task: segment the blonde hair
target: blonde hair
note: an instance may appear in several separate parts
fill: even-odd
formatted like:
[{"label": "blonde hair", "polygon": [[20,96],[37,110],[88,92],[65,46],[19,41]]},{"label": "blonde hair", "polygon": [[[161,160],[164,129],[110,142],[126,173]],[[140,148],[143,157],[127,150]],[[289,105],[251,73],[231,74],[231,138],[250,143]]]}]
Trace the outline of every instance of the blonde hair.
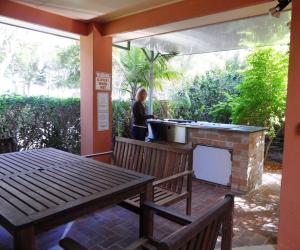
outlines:
[{"label": "blonde hair", "polygon": [[139,101],[139,98],[142,93],[147,93],[146,89],[144,88],[139,88],[136,94],[136,98],[135,96],[136,101]]}]

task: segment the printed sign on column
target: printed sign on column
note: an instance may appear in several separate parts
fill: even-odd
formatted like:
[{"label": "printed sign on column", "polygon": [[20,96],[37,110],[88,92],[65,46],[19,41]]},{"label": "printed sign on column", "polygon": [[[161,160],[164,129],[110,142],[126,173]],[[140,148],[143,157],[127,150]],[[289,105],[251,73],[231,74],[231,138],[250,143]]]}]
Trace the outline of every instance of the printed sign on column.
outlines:
[{"label": "printed sign on column", "polygon": [[98,131],[104,131],[109,130],[109,93],[107,92],[98,92],[97,95],[97,109]]},{"label": "printed sign on column", "polygon": [[103,72],[98,71],[96,72],[95,85],[95,89],[101,91],[111,91],[111,74]]}]

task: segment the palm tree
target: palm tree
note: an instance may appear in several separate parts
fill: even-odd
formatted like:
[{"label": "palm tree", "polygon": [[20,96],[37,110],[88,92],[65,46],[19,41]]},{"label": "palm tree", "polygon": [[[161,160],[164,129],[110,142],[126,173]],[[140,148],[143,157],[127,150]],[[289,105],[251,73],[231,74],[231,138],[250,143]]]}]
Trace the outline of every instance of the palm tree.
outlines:
[{"label": "palm tree", "polygon": [[179,73],[168,69],[168,62],[173,56],[169,56],[157,55],[156,59],[153,63],[153,85],[150,75],[152,65],[151,64],[143,50],[138,48],[131,48],[130,50],[125,52],[121,54],[120,58],[115,58],[115,62],[122,72],[124,76],[125,80],[121,85],[122,90],[129,93],[132,103],[135,99],[135,96],[138,89],[142,87],[149,89],[154,88],[152,89],[162,90],[163,87],[160,80],[170,80],[175,79],[179,77]]}]

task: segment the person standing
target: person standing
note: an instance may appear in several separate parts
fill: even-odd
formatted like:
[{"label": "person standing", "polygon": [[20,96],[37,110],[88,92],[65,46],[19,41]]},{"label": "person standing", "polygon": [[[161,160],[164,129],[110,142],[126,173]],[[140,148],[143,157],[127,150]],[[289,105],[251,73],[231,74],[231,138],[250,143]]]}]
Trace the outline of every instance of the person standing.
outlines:
[{"label": "person standing", "polygon": [[133,120],[132,133],[132,137],[137,140],[145,141],[145,139],[147,135],[148,130],[147,125],[147,119],[150,119],[155,117],[152,115],[147,115],[146,112],[145,102],[147,98],[147,93],[146,89],[142,88],[140,88],[137,92],[136,96],[136,100],[133,105],[132,108]]}]

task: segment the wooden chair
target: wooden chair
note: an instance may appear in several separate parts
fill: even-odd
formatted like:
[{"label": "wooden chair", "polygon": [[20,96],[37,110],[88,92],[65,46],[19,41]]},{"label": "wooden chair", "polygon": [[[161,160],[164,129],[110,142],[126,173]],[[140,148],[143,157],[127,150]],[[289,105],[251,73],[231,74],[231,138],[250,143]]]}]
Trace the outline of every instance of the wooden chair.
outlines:
[{"label": "wooden chair", "polygon": [[[156,180],[153,184],[154,202],[159,205],[167,206],[177,202],[183,199],[186,199],[186,209],[187,215],[191,213],[192,178],[192,148],[185,148],[155,143],[148,143],[131,139],[119,137],[116,136],[113,151],[89,155],[85,157],[89,157],[104,156],[102,155],[112,154],[112,164],[120,167],[142,173],[156,177]],[[121,205],[135,212],[139,212],[139,205],[140,203],[139,196],[135,196],[123,203]]]},{"label": "wooden chair", "polygon": [[[214,206],[207,212],[196,219],[190,218],[192,217],[180,215],[169,209],[152,203],[145,203],[143,209],[147,209],[151,210],[157,215],[184,226],[182,228],[163,239],[158,241],[152,238],[145,239],[141,239],[126,248],[126,250],[140,249],[165,250],[179,250],[183,249],[194,250],[214,250],[219,235],[221,235],[221,250],[228,250],[232,249],[233,223],[234,197],[229,193],[225,198]],[[60,246],[66,250],[86,250],[86,248],[69,238],[67,238],[60,241]]]}]

